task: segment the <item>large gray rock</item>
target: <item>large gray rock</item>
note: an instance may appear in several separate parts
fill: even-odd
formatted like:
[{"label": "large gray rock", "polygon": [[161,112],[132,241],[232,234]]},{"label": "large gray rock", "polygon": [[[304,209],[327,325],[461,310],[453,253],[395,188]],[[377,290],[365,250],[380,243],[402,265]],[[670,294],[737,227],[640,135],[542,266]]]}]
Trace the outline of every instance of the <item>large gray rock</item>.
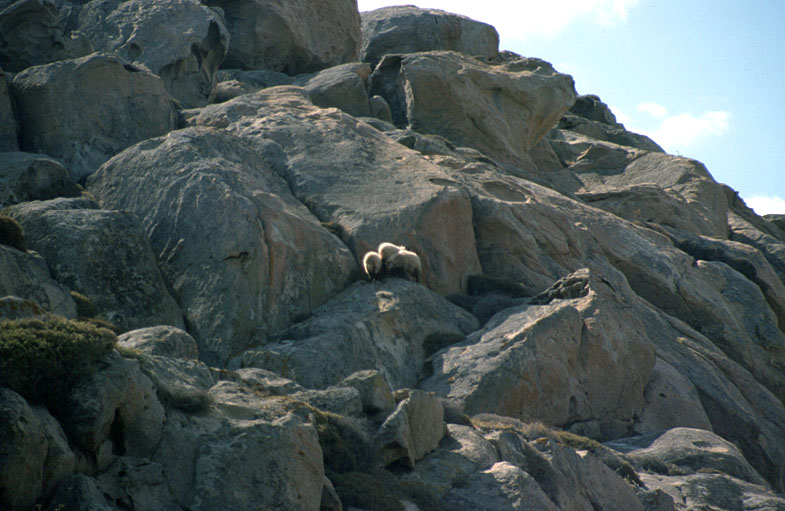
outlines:
[{"label": "large gray rock", "polygon": [[438,134],[459,145],[472,147],[499,161],[527,169],[534,166],[527,153],[546,134],[550,131],[575,100],[576,95],[573,81],[570,76],[558,73],[545,61],[534,59],[513,59],[497,65],[489,65],[467,56],[453,52],[436,51],[416,54],[386,56],[379,64],[372,77],[371,93],[383,96],[390,105],[394,123],[400,128],[410,128],[422,133]]},{"label": "large gray rock", "polygon": [[44,155],[19,152],[0,153],[0,199],[0,208],[26,201],[53,199],[60,196],[67,197],[79,196],[81,191],[63,165],[53,158]]},{"label": "large gray rock", "polygon": [[33,410],[21,396],[9,389],[0,387],[0,505],[3,509],[16,510],[29,510],[42,494],[44,469],[47,456],[47,439],[42,425]]},{"label": "large gray rock", "polygon": [[50,497],[61,482],[72,475],[76,468],[76,457],[60,424],[44,407],[36,406],[33,411],[40,423],[47,441],[46,459],[43,468],[43,478],[42,495],[46,498]]},{"label": "large gray rock", "polygon": [[76,317],[76,305],[70,294],[69,289],[53,279],[44,259],[36,254],[28,252],[22,252],[14,248],[0,244],[0,266],[3,270],[0,274],[0,296],[14,296],[34,302],[48,312],[70,318]]},{"label": "large gray rock", "polygon": [[356,283],[316,311],[313,317],[294,325],[280,334],[279,341],[246,351],[237,362],[247,367],[258,367],[274,371],[309,388],[324,388],[337,383],[359,370],[378,369],[394,389],[416,386],[419,379],[424,375],[425,345],[429,340],[442,339],[459,340],[478,326],[473,316],[419,285],[400,279],[389,279],[376,284]]},{"label": "large gray rock", "polygon": [[84,5],[79,14],[79,28],[90,40],[97,51],[113,55],[133,65],[147,68],[162,79],[167,90],[186,108],[206,105],[215,96],[216,73],[229,47],[229,34],[220,13],[194,0],[168,0],[164,2],[153,0],[94,0]]},{"label": "large gray rock", "polygon": [[[474,247],[471,205],[465,192],[459,189],[455,178],[417,153],[398,144],[367,124],[334,109],[320,109],[309,103],[304,89],[293,87],[274,87],[221,104],[208,106],[192,121],[196,124],[224,128],[250,142],[275,170],[285,178],[295,197],[304,203],[323,222],[334,230],[350,248],[359,263],[365,253],[384,241],[402,244],[419,254],[422,261],[422,282],[432,290],[445,294],[462,290],[467,276],[481,271]],[[306,154],[318,154],[319,158],[309,158]]]},{"label": "large gray rock", "polygon": [[359,53],[361,37],[359,16],[356,0],[292,0],[284,2],[279,0],[209,0],[206,4],[223,9],[231,38],[231,43],[223,68],[269,69],[293,75],[305,72],[311,72],[338,64],[359,60]]},{"label": "large gray rock", "polygon": [[127,348],[151,355],[185,359],[198,359],[198,345],[191,335],[179,328],[168,326],[156,326],[130,331],[118,336],[118,344]]},{"label": "large gray rock", "polygon": [[[209,364],[220,365],[255,341],[263,340],[266,333],[286,328],[295,318],[306,316],[340,290],[356,267],[354,259],[343,244],[320,225],[319,221],[290,194],[288,184],[273,171],[247,143],[222,131],[211,129],[186,129],[133,146],[106,163],[90,181],[90,189],[106,208],[129,210],[140,218],[167,281],[183,311],[190,330],[199,344],[200,357]],[[140,180],[146,183],[145,188],[137,185]]]},{"label": "large gray rock", "polygon": [[785,242],[766,229],[759,225],[752,223],[750,219],[734,210],[728,214],[728,221],[730,229],[730,238],[731,240],[746,244],[758,249],[767,259],[781,280],[785,283]]},{"label": "large gray rock", "polygon": [[416,462],[438,446],[446,431],[446,426],[443,419],[444,413],[442,404],[434,394],[417,390],[410,390],[407,398],[401,401],[396,409],[380,427],[375,439],[381,451],[381,455],[385,466],[395,463],[414,468]]},{"label": "large gray rock", "polygon": [[591,270],[581,270],[567,277],[555,285],[546,304],[520,307],[498,314],[486,326],[463,341],[436,354],[433,359],[434,375],[423,382],[423,388],[434,391],[456,403],[470,415],[485,412],[566,426],[575,423],[597,423],[601,436],[613,438],[630,428],[643,406],[643,391],[654,365],[653,347],[638,335],[641,327],[609,283]]},{"label": "large gray rock", "polygon": [[303,75],[294,80],[294,85],[303,86],[314,105],[325,108],[336,107],[355,117],[367,117],[371,115],[370,104],[367,92],[367,84],[371,71],[370,67],[364,63],[349,63],[329,68],[313,75]]},{"label": "large gray rock", "polygon": [[[704,165],[695,160],[636,149],[598,140],[566,130],[555,130],[550,136],[550,142],[562,162],[576,180],[574,186],[566,186],[567,191],[576,193],[598,207],[608,210],[629,220],[659,223],[691,232],[719,238],[728,238],[727,216],[729,207],[725,189],[714,180]],[[656,185],[661,191],[651,191],[651,185]],[[624,198],[622,194],[629,196],[625,203],[618,200]]]},{"label": "large gray rock", "polygon": [[123,358],[114,351],[103,361],[97,371],[79,382],[70,393],[60,412],[63,427],[71,440],[83,451],[91,454],[99,470],[106,468],[115,456],[124,455],[149,458],[156,450],[161,440],[164,410],[157,398],[152,381],[140,371],[139,362]]},{"label": "large gray rock", "polygon": [[362,25],[362,60],[375,63],[388,54],[412,53],[439,50],[455,51],[487,60],[499,58],[499,37],[494,27],[461,15],[451,13],[436,9],[422,9],[409,4],[400,6],[386,7],[361,13]]},{"label": "large gray rock", "polygon": [[11,152],[19,150],[18,139],[19,126],[13,110],[9,88],[9,79],[0,67],[0,152]]},{"label": "large gray rock", "polygon": [[77,202],[74,209],[61,209],[66,201],[29,202],[12,207],[11,214],[24,228],[29,246],[45,258],[54,278],[71,289],[89,297],[94,304],[97,312],[115,325],[121,332],[154,325],[168,325],[183,328],[182,312],[168,291],[148,242],[137,221],[125,212],[81,208]]},{"label": "large gray rock", "polygon": [[29,67],[57,61],[82,57],[93,52],[93,48],[85,36],[77,30],[72,30],[70,19],[74,7],[69,2],[62,0],[21,0],[3,9],[0,5],[0,65],[8,71],[19,72]]},{"label": "large gray rock", "polygon": [[285,511],[318,510],[325,476],[322,461],[322,453],[315,428],[308,421],[306,411],[287,409],[284,400],[264,399],[244,385],[224,381],[217,384],[210,392],[215,408],[207,415],[187,415],[177,412],[171,412],[164,427],[161,443],[153,459],[162,465],[167,484],[177,502],[184,508],[205,511],[221,508],[234,509],[273,509]]},{"label": "large gray rock", "polygon": [[665,431],[642,436],[627,438],[608,443],[610,447],[627,455],[629,459],[644,467],[654,467],[659,466],[676,467],[685,473],[696,473],[700,471],[720,472],[757,485],[766,486],[766,482],[748,463],[736,446],[711,432],[700,429],[684,428],[675,428]]},{"label": "large gray rock", "polygon": [[121,150],[139,141],[166,133],[175,127],[175,111],[161,78],[105,55],[93,54],[82,58],[29,68],[13,77],[12,90],[20,108],[21,133],[20,142],[22,150],[43,153],[61,160],[75,179],[80,179],[94,172],[102,163]]}]

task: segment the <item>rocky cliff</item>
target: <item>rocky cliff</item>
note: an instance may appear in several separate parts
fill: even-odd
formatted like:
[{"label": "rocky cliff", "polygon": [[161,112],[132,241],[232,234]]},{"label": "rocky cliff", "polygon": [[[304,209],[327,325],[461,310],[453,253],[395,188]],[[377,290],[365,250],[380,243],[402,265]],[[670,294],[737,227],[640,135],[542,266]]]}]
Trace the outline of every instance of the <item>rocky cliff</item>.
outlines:
[{"label": "rocky cliff", "polygon": [[[359,13],[353,0],[0,0],[0,328],[0,508],[11,510],[558,510],[785,510],[785,236],[782,218],[760,218],[698,161],[666,154],[653,140],[626,130],[597,95],[578,96],[572,78],[542,60],[499,50],[494,28],[454,14],[408,6]],[[363,256],[386,240],[418,253],[423,271],[419,282],[391,276],[368,282],[361,268]]]}]

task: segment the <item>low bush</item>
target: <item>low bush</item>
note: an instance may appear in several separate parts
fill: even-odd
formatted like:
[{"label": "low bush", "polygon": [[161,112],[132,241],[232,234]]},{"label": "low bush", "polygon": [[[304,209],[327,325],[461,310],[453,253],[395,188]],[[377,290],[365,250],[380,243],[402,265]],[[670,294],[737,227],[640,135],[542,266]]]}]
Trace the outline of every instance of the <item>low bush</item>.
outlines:
[{"label": "low bush", "polygon": [[81,379],[95,371],[97,362],[106,356],[113,348],[117,338],[112,331],[84,322],[55,317],[43,319],[0,320],[0,385],[11,388],[30,401],[44,404],[54,409]]},{"label": "low bush", "polygon": [[22,227],[20,225],[16,220],[9,216],[5,215],[0,215],[0,244],[11,246],[22,251],[26,251],[26,244]]}]

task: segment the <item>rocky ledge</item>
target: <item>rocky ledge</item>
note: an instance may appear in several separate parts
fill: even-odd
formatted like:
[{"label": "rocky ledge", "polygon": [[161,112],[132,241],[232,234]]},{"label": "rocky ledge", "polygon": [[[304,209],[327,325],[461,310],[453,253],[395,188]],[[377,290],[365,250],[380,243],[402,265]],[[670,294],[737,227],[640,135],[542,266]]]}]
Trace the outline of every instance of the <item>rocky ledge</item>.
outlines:
[{"label": "rocky ledge", "polygon": [[[785,232],[782,217],[760,218],[698,161],[666,154],[653,140],[626,130],[598,96],[577,94],[572,78],[544,61],[499,50],[494,27],[449,13],[406,6],[359,13],[354,0],[0,0],[0,344],[0,508],[11,510],[494,510],[785,510]],[[362,258],[384,241],[405,247],[419,256],[418,281],[394,274],[368,281]]]}]

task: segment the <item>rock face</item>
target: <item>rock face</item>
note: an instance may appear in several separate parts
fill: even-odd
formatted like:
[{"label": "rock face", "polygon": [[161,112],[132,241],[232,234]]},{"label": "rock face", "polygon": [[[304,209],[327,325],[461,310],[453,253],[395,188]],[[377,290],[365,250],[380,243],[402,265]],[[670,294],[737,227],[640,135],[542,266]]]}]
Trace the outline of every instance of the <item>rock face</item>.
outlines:
[{"label": "rock face", "polygon": [[[308,210],[291,196],[288,185],[243,141],[214,129],[188,129],[142,143],[127,150],[105,164],[90,181],[90,188],[107,208],[130,210],[139,216],[167,281],[198,342],[203,360],[219,365],[246,347],[259,335],[285,327],[296,317],[306,315],[337,292],[356,265],[350,253],[335,237],[325,230]],[[140,188],[136,185],[141,179],[151,187]],[[160,195],[148,193],[151,189],[159,191]]]},{"label": "rock face", "polygon": [[[12,85],[12,91],[19,104],[21,117],[21,148],[26,151],[43,153],[62,160],[73,177],[79,179],[91,174],[105,161],[124,148],[141,140],[166,133],[174,127],[175,115],[168,95],[160,78],[110,57],[98,53],[81,58],[28,68],[15,76]],[[62,126],[69,126],[65,132]]]},{"label": "rock face", "polygon": [[397,54],[412,53],[440,50],[454,51],[486,60],[499,58],[499,35],[492,26],[458,15],[435,9],[421,9],[410,5],[406,5],[383,8],[361,13],[362,23],[362,60],[375,63],[388,54]]},{"label": "rock face", "polygon": [[135,66],[147,68],[162,79],[168,92],[186,108],[206,105],[215,96],[216,72],[229,47],[229,34],[219,13],[193,0],[172,0],[164,2],[149,0],[95,0],[86,4],[79,13],[79,28],[88,37],[96,51],[113,55]]},{"label": "rock face", "polygon": [[384,97],[391,107],[393,120],[397,127],[409,127],[419,132],[438,134],[457,144],[472,147],[499,161],[527,169],[533,167],[527,153],[547,133],[574,102],[576,95],[572,78],[556,72],[549,64],[541,60],[516,58],[495,66],[487,65],[467,56],[453,52],[427,52],[404,55],[392,55],[382,59],[373,74],[371,91]]},{"label": "rock face", "polygon": [[28,67],[45,64],[61,60],[78,58],[92,53],[94,49],[84,34],[77,30],[71,30],[70,19],[74,6],[69,2],[58,0],[24,0],[13,3],[4,9],[0,5],[0,65],[8,71],[19,72]]},{"label": "rock face", "polygon": [[223,9],[225,15],[232,42],[224,64],[224,68],[269,69],[293,75],[305,72],[311,72],[335,65],[358,60],[361,37],[360,30],[360,19],[355,0],[300,0],[283,2],[279,0],[211,0],[206,4]]},{"label": "rock face", "polygon": [[68,197],[80,195],[80,190],[63,165],[53,158],[44,155],[18,152],[0,153],[3,163],[0,169],[0,182],[3,186],[0,190],[0,208],[27,201],[53,199],[57,197]]},{"label": "rock face", "polygon": [[[785,223],[780,216],[759,217],[698,161],[666,154],[652,139],[627,131],[597,95],[577,96],[571,79],[541,60],[498,51],[494,29],[460,16],[408,6],[364,13],[365,41],[355,0],[212,0],[207,7],[194,0],[0,0],[0,62],[10,72],[0,76],[0,349],[21,360],[39,352],[39,343],[83,349],[85,364],[63,369],[57,356],[25,369],[31,380],[73,370],[74,383],[46,408],[0,387],[0,509],[293,510],[578,510],[785,509]],[[423,273],[417,283],[390,273],[369,282],[359,263],[383,242],[404,246],[419,256]],[[123,334],[100,333],[108,355],[91,363],[89,333],[108,320]],[[73,325],[74,331],[31,329],[32,325]]]},{"label": "rock face", "polygon": [[94,209],[97,205],[87,208],[78,202],[61,200],[26,203],[12,208],[12,214],[24,228],[30,246],[46,259],[55,280],[91,299],[98,314],[111,322],[122,332],[146,326],[165,325],[183,327],[182,314],[177,304],[168,292],[153,254],[137,222],[124,212]]}]

